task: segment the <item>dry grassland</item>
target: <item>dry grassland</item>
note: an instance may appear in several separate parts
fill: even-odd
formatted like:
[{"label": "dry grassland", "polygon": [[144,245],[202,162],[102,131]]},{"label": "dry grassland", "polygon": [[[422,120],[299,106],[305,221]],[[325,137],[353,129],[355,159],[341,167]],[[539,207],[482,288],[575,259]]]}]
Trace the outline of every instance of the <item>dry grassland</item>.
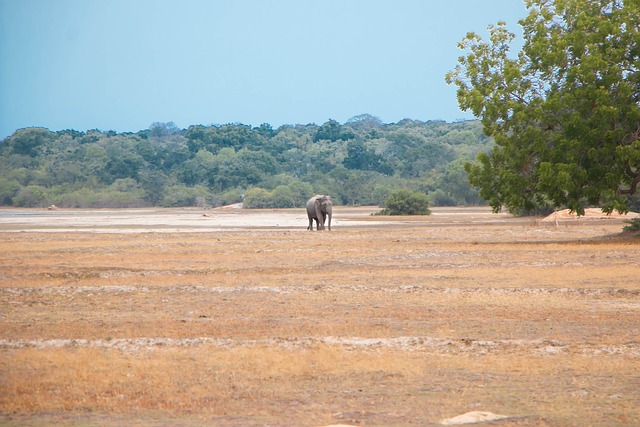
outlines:
[{"label": "dry grassland", "polygon": [[114,425],[317,426],[335,424],[374,426],[427,426],[468,411],[482,410],[514,416],[488,425],[511,426],[640,426],[640,238],[620,237],[621,221],[594,221],[555,226],[501,216],[479,222],[462,210],[436,212],[431,218],[401,218],[381,226],[363,214],[356,226],[345,221],[331,232],[305,232],[305,221],[298,228],[248,227],[241,231],[191,232],[17,232],[0,228],[0,425]]}]

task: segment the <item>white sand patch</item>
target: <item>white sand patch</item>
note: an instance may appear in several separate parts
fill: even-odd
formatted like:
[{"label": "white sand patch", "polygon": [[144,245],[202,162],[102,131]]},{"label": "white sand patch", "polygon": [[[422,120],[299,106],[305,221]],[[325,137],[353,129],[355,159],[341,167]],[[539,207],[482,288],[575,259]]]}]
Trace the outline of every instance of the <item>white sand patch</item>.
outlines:
[{"label": "white sand patch", "polygon": [[473,411],[451,418],[441,421],[441,425],[458,425],[478,423],[498,420],[502,419],[509,418],[509,416],[496,414],[490,412],[480,411]]}]

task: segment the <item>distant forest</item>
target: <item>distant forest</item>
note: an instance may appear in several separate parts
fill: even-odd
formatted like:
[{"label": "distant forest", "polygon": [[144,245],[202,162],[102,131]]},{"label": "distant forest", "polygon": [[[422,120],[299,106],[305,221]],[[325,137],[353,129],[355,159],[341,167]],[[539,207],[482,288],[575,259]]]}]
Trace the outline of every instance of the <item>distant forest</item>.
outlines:
[{"label": "distant forest", "polygon": [[213,207],[243,201],[247,208],[276,208],[299,207],[313,194],[330,194],[336,205],[382,205],[392,192],[402,189],[426,193],[432,206],[482,204],[476,190],[470,187],[463,166],[480,152],[491,150],[494,141],[483,134],[481,122],[476,121],[455,122],[403,120],[397,123],[385,124],[375,116],[364,114],[352,118],[343,124],[331,119],[324,124],[286,125],[274,129],[268,123],[255,127],[238,123],[219,125],[194,125],[182,130],[173,123],[154,123],[147,129],[135,133],[93,130],[86,131],[66,130],[54,132],[44,128],[27,128],[18,130],[0,143],[0,205],[19,207],[45,207],[51,205],[83,208],[160,206],[169,207],[188,206]]}]

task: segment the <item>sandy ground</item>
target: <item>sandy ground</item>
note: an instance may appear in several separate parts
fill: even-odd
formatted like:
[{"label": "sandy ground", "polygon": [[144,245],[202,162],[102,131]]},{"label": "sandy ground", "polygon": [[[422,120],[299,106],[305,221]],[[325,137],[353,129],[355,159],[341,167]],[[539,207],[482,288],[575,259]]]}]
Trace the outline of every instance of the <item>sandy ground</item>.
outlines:
[{"label": "sandy ground", "polygon": [[[242,209],[211,209],[207,210],[191,208],[159,209],[155,208],[110,210],[62,209],[51,211],[44,209],[18,209],[2,208],[0,212],[0,231],[79,232],[115,232],[119,233],[140,232],[197,232],[238,231],[250,229],[259,229],[306,230],[308,220],[304,209],[258,209],[254,210]],[[493,222],[512,217],[507,214],[494,214],[486,207],[461,209],[457,208],[435,208],[431,216],[404,217],[370,216],[381,209],[377,207],[334,207],[332,227],[336,229],[347,227],[413,224],[437,225],[459,221]],[[512,219],[518,223],[523,220]]]},{"label": "sandy ground", "polygon": [[335,207],[333,232],[307,232],[304,210],[259,210],[146,209],[128,210],[0,210],[0,425],[48,425],[319,426],[338,424],[365,426],[434,426],[468,412],[503,414],[506,418],[487,423],[498,426],[599,426],[640,425],[640,238],[619,234],[624,224],[620,219],[595,219],[548,223],[539,218],[514,218],[507,214],[493,215],[488,208],[435,208],[429,217],[371,217],[378,208]]}]

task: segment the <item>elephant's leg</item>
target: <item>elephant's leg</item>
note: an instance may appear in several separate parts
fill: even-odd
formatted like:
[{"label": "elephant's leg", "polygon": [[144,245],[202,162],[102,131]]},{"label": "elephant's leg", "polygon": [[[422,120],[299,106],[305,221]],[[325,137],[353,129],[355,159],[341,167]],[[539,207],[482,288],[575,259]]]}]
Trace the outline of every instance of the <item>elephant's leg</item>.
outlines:
[{"label": "elephant's leg", "polygon": [[331,231],[331,222],[332,214],[330,213],[327,214],[328,218],[328,230]]},{"label": "elephant's leg", "polygon": [[309,224],[307,228],[307,230],[311,230],[312,232],[313,228],[313,217],[309,216]]}]

